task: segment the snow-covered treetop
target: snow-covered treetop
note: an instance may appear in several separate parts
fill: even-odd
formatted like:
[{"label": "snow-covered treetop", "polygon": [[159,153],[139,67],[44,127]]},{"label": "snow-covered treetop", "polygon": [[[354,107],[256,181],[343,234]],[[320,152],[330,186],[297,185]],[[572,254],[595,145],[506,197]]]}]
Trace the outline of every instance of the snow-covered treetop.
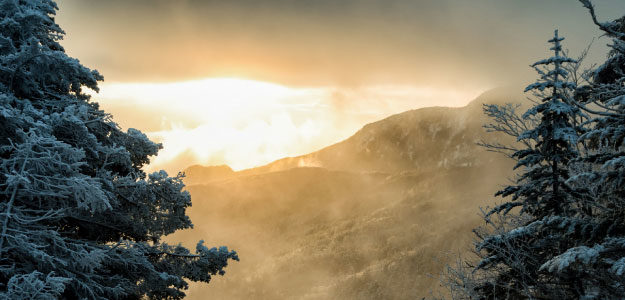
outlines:
[{"label": "snow-covered treetop", "polygon": [[[565,55],[561,55],[562,49],[561,42],[566,38],[558,36],[558,30],[556,29],[554,33],[554,37],[547,41],[554,44],[550,49],[554,51],[554,56],[546,59],[540,60],[531,65],[539,74],[541,76],[538,81],[526,87],[525,92],[532,90],[537,90],[542,92],[547,88],[553,88],[552,98],[562,100],[563,95],[557,91],[559,90],[566,89],[573,89],[576,87],[575,83],[564,81],[567,77],[568,73],[562,65],[564,63],[577,63],[574,59],[570,58]],[[542,66],[547,66],[550,65],[554,65],[553,70],[545,70],[538,67]]]},{"label": "snow-covered treetop", "polygon": [[526,91],[533,91],[540,102],[529,108],[522,117],[526,120],[530,119],[534,120],[533,125],[522,132],[518,133],[517,140],[523,142],[527,147],[517,151],[511,156],[517,160],[516,168],[522,168],[515,185],[509,186],[496,194],[506,197],[511,195],[513,200],[521,204],[503,203],[490,213],[510,211],[511,207],[522,206],[521,212],[530,214],[536,217],[541,217],[560,213],[568,204],[570,191],[565,182],[569,177],[567,163],[579,156],[577,145],[581,129],[579,125],[586,117],[574,103],[572,97],[576,87],[576,83],[567,81],[568,75],[565,64],[576,63],[574,59],[568,58],[562,51],[561,41],[565,39],[557,34],[559,30],[555,30],[554,36],[547,41],[553,45],[549,48],[555,53],[552,57],[538,61],[531,66],[541,75],[537,81],[527,86]]},{"label": "snow-covered treetop", "polygon": [[0,5],[0,54],[2,58],[0,65],[1,90],[15,94],[18,98],[41,98],[50,97],[59,98],[69,92],[85,99],[89,98],[82,91],[83,86],[98,91],[97,81],[104,79],[98,72],[85,67],[76,59],[67,56],[59,42],[64,37],[64,31],[55,23],[54,16],[58,8],[55,2],[48,0],[1,0]]}]

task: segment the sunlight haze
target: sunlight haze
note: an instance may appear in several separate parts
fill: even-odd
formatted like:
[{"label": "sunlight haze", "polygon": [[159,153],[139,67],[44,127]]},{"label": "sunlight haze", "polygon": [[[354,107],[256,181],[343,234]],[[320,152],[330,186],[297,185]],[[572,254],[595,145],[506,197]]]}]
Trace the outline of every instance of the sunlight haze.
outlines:
[{"label": "sunlight haze", "polygon": [[0,0],[0,299],[28,299],[347,300],[482,299],[625,299],[625,8],[625,0]]},{"label": "sunlight haze", "polygon": [[162,168],[173,174],[192,164],[215,165],[226,164],[237,170],[262,165],[283,157],[302,155],[332,144],[348,137],[365,124],[407,110],[428,106],[462,106],[479,94],[481,90],[441,90],[404,86],[373,86],[357,88],[326,87],[310,88],[288,87],[276,84],[236,78],[212,78],[199,80],[169,83],[103,83],[99,94],[95,95],[105,110],[111,112],[122,126],[141,129],[151,138],[163,144],[164,148],[152,162],[150,169],[154,170]]},{"label": "sunlight haze", "polygon": [[[430,106],[462,106],[490,88],[511,85],[520,86],[531,81],[535,74],[528,64],[548,52],[544,46],[556,23],[566,38],[567,46],[575,56],[600,34],[581,6],[566,0],[542,1],[452,1],[371,0],[319,1],[192,1],[139,0],[131,1],[60,0],[57,20],[68,34],[62,43],[69,53],[104,75],[100,94],[93,96],[124,127],[138,128],[165,146],[152,161],[151,170],[162,168],[173,174],[193,164],[212,165],[227,164],[237,170],[261,165],[283,157],[309,153],[345,139],[366,124],[406,110]],[[622,0],[598,1],[603,18],[610,18]],[[607,41],[599,38],[594,42],[589,61],[601,60]]]}]

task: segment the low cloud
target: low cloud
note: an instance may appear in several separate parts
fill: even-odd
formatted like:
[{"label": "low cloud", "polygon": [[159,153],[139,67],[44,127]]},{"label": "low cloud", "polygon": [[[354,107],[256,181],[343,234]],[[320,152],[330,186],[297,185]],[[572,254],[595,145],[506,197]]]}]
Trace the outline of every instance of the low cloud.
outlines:
[{"label": "low cloud", "polygon": [[142,130],[152,139],[163,144],[164,148],[149,166],[149,170],[164,169],[174,174],[192,164],[215,165],[227,164],[236,170],[262,165],[281,158],[309,153],[349,137],[364,125],[396,113],[427,106],[463,106],[483,90],[443,90],[427,87],[401,86],[371,86],[354,88],[334,87],[310,88],[296,88],[257,81],[227,78],[213,78],[193,81],[169,83],[106,83],[101,86],[101,92],[93,97],[107,111],[112,112],[116,121],[126,128],[132,127]]}]

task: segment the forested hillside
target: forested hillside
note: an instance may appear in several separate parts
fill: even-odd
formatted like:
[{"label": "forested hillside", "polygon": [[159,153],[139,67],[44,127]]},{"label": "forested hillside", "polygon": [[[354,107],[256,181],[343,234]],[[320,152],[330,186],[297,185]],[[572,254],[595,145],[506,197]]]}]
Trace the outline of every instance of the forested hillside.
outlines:
[{"label": "forested hillside", "polygon": [[485,151],[475,143],[483,139],[497,138],[487,134],[481,125],[487,120],[482,111],[482,103],[520,102],[520,92],[509,89],[497,89],[486,93],[463,108],[426,108],[405,112],[365,126],[351,138],[311,154],[280,160],[263,167],[235,172],[225,167],[191,167],[185,180],[194,183],[187,187],[195,201],[189,212],[195,223],[194,229],[174,235],[172,239],[192,240],[194,236],[210,236],[209,243],[227,244],[237,249],[243,259],[240,263],[231,266],[228,276],[217,279],[208,287],[192,287],[190,294],[191,299],[201,299],[206,295],[231,299],[273,299],[288,298],[325,299],[382,298],[413,299],[416,295],[427,296],[429,289],[437,289],[439,273],[447,261],[445,251],[468,250],[472,238],[470,229],[479,224],[478,206],[493,204],[492,191],[509,179],[511,164],[503,155]]}]

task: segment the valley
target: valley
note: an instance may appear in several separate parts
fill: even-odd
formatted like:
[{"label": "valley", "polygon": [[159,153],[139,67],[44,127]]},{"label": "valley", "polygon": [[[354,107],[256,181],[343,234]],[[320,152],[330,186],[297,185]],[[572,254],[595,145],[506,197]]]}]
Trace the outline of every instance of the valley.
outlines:
[{"label": "valley", "polygon": [[522,95],[508,89],[497,89],[485,93],[463,108],[431,107],[404,112],[365,126],[347,140],[303,156],[282,159],[264,166],[236,172],[226,166],[207,167],[193,166],[185,170],[187,189],[192,194],[193,206],[187,211],[196,227],[167,237],[171,241],[180,241],[193,248],[192,240],[204,239],[208,245],[226,245],[239,253],[241,261],[232,263],[227,268],[227,277],[214,277],[209,286],[190,285],[189,299],[203,299],[208,296],[219,299],[411,299],[428,296],[438,290],[438,275],[450,257],[471,250],[471,230],[480,224],[479,207],[495,204],[494,193],[511,178],[513,162],[500,154],[486,151],[475,143],[481,140],[506,139],[486,132],[481,126],[488,121],[481,111],[482,103],[520,102]]}]

